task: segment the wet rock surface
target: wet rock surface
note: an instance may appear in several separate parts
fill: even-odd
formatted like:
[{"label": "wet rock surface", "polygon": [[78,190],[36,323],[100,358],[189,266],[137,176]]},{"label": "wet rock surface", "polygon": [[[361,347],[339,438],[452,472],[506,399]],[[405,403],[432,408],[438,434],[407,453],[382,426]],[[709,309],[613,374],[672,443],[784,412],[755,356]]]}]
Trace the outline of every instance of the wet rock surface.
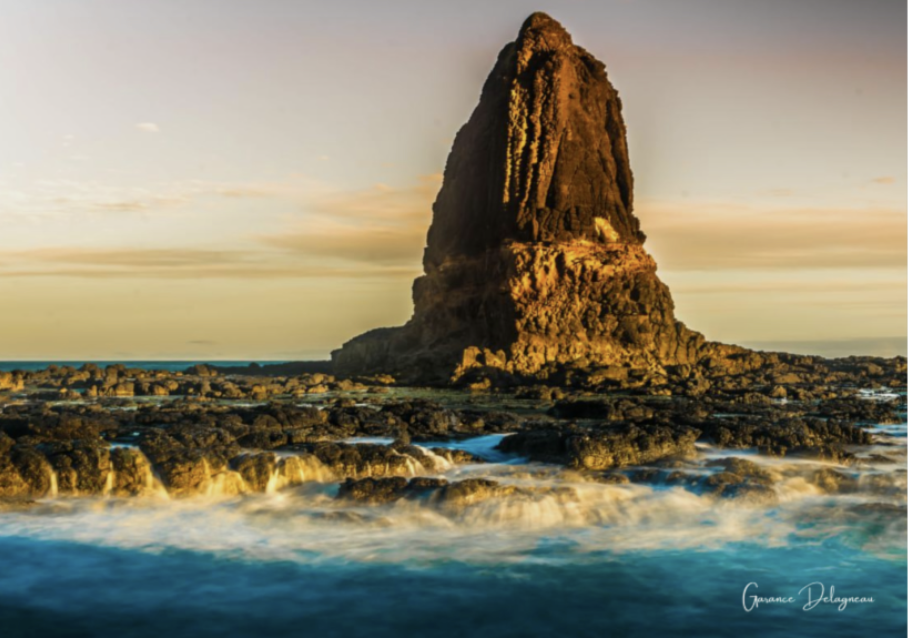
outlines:
[{"label": "wet rock surface", "polygon": [[[811,386],[804,378],[805,360],[799,362],[797,379],[770,375],[749,357],[734,385],[717,376],[695,396],[646,392],[646,387],[626,388],[641,381],[632,373],[606,372],[563,378],[564,385],[489,387],[482,390],[434,390],[385,385],[393,380],[346,379],[306,373],[297,378],[225,376],[219,381],[218,371],[199,366],[181,373],[130,369],[123,366],[56,367],[38,371],[10,373],[0,403],[0,497],[16,500],[80,495],[139,496],[165,493],[171,497],[272,491],[311,481],[436,477],[458,466],[478,466],[492,458],[523,458],[584,473],[588,480],[619,485],[629,481],[685,485],[723,497],[763,498],[767,481],[740,461],[727,461],[728,467],[709,466],[710,479],[685,477],[686,465],[700,448],[755,451],[766,457],[798,459],[835,466],[804,479],[819,490],[840,493],[858,489],[847,467],[899,463],[899,449],[871,434],[872,428],[904,422],[904,396],[878,385],[905,365],[902,359],[883,360],[871,367],[859,358],[823,362],[822,386]],[[85,389],[100,379],[142,388],[149,379],[169,387],[200,389],[196,394],[138,397],[85,397]],[[302,398],[296,390],[309,384],[335,384],[332,391]],[[459,443],[484,437],[495,439],[479,455]],[[62,399],[51,388],[76,388],[77,397]],[[241,397],[225,398],[221,390],[229,384]],[[253,402],[248,393],[266,394],[269,398]],[[673,376],[664,382],[674,388]]]},{"label": "wet rock surface", "polygon": [[453,481],[437,478],[417,477],[409,480],[397,477],[374,479],[347,479],[340,487],[337,498],[368,504],[386,504],[402,500],[418,500],[445,511],[455,511],[493,499],[505,499],[531,501],[553,496],[558,497],[566,497],[575,496],[571,488],[520,487],[485,478],[471,478]]},{"label": "wet rock surface", "polygon": [[643,464],[668,457],[694,454],[694,444],[700,432],[687,426],[672,427],[649,423],[619,425],[600,429],[586,428],[575,428],[525,431],[505,438],[498,447],[503,451],[526,456],[533,460],[562,463],[573,468],[592,470],[599,470]]}]

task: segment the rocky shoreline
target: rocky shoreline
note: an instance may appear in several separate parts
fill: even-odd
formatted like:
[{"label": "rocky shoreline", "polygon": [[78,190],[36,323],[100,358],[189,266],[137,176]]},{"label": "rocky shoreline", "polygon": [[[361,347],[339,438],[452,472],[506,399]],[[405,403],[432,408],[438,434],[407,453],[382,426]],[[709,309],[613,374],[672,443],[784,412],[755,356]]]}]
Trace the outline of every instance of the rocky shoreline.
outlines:
[{"label": "rocky shoreline", "polygon": [[[481,498],[528,495],[489,478],[449,482],[438,475],[454,466],[482,464],[483,459],[448,443],[502,434],[497,451],[582,475],[588,480],[620,483],[691,481],[671,471],[696,455],[696,445],[731,451],[747,449],[769,457],[809,459],[830,464],[830,469],[811,478],[830,489],[849,489],[849,476],[834,468],[897,461],[892,457],[860,453],[876,442],[865,426],[904,422],[905,360],[856,357],[835,360],[753,352],[734,366],[672,369],[667,377],[642,376],[633,370],[608,368],[569,376],[562,385],[525,385],[499,375],[451,389],[403,387],[388,376],[340,378],[326,373],[265,374],[259,369],[224,374],[214,366],[195,366],[182,372],[131,369],[123,365],[52,366],[44,370],[0,372],[0,498],[6,507],[24,506],[38,499],[68,496],[128,497],[155,494],[170,498],[271,492],[313,481],[339,484],[338,497],[370,503],[429,497],[443,504]],[[717,459],[720,472],[696,484],[705,491],[724,496],[756,495],[767,488],[767,478],[740,460]],[[890,398],[877,391],[883,387],[897,391]]]},{"label": "rocky shoreline", "polygon": [[[425,274],[413,282],[414,315],[404,327],[370,330],[333,351],[331,361],[223,367],[198,364],[182,372],[90,365],[0,373],[0,499],[24,500],[57,496],[126,496],[153,493],[175,497],[272,492],[309,481],[337,483],[340,497],[376,501],[426,496],[460,503],[466,496],[519,494],[483,475],[461,484],[437,476],[452,467],[484,460],[449,443],[493,435],[501,438],[496,453],[524,458],[595,480],[618,482],[662,480],[657,464],[684,463],[706,445],[723,450],[753,450],[765,456],[811,459],[843,467],[868,461],[860,450],[876,443],[865,427],[903,422],[906,358],[849,357],[838,359],[756,351],[711,341],[677,321],[669,288],[660,280],[633,207],[633,184],[621,101],[601,61],[576,44],[556,19],[535,12],[501,51],[474,112],[454,140],[435,205],[423,261]],[[738,463],[716,459],[707,487],[721,494],[754,494],[766,487],[765,477]],[[882,388],[896,391],[889,399],[861,394]],[[847,480],[824,477],[824,485],[847,485]],[[871,462],[889,462],[884,452]]]}]

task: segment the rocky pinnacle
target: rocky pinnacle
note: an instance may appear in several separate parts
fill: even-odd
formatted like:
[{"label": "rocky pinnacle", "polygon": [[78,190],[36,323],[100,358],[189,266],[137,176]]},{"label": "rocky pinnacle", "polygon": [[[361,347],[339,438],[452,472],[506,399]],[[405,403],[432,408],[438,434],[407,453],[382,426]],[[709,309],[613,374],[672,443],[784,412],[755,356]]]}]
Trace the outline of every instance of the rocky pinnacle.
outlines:
[{"label": "rocky pinnacle", "polygon": [[644,236],[633,213],[633,184],[620,99],[609,81],[603,64],[577,45],[559,23],[543,13],[534,13],[524,23],[516,41],[505,46],[484,86],[480,102],[466,125],[457,134],[445,171],[443,185],[433,208],[434,214],[424,261],[427,269],[440,265],[446,257],[475,254],[510,239],[521,241],[555,242],[581,238],[597,242],[643,243]]},{"label": "rocky pinnacle", "polygon": [[601,63],[575,43],[561,24],[541,12],[526,19],[515,41],[504,47],[485,83],[477,107],[456,136],[444,172],[443,184],[435,202],[424,257],[424,274],[413,283],[414,315],[404,327],[375,330],[357,337],[331,355],[339,373],[385,372],[420,380],[451,381],[479,371],[522,377],[543,377],[569,369],[611,367],[655,369],[698,361],[704,339],[675,320],[669,289],[656,277],[656,264],[643,248],[645,237],[633,212],[633,186],[621,102]]}]

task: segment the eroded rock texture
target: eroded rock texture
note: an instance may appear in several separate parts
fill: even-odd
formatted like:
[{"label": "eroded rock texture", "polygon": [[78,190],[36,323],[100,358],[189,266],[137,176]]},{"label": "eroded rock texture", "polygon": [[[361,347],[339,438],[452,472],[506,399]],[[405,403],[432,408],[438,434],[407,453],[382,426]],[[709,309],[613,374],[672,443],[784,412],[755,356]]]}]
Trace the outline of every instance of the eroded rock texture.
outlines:
[{"label": "eroded rock texture", "polygon": [[479,104],[455,139],[435,206],[424,257],[425,274],[414,282],[415,316],[402,328],[376,330],[357,337],[332,355],[338,373],[386,372],[427,382],[455,379],[474,369],[495,369],[521,376],[544,376],[563,368],[619,365],[650,369],[698,361],[703,338],[676,321],[670,292],[656,275],[656,264],[643,248],[645,237],[633,212],[633,183],[620,100],[601,62],[573,43],[569,34],[552,18],[539,12],[527,18],[516,41],[505,46],[484,86]]}]

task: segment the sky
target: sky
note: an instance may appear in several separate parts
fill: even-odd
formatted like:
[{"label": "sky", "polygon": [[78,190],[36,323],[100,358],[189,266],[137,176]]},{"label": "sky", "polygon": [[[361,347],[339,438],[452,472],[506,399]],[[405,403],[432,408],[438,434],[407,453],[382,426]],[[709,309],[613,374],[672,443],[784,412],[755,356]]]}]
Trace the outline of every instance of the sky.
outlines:
[{"label": "sky", "polygon": [[365,329],[404,323],[412,313],[411,291],[452,137],[471,112],[499,50],[515,37],[525,16],[542,9],[564,24],[576,42],[602,60],[622,98],[635,180],[635,209],[682,321],[712,339],[749,345],[788,344],[795,351],[901,353],[906,332],[906,4],[899,0],[807,0],[417,1],[185,0],[179,3],[144,0],[0,0],[0,359],[319,359]]}]

